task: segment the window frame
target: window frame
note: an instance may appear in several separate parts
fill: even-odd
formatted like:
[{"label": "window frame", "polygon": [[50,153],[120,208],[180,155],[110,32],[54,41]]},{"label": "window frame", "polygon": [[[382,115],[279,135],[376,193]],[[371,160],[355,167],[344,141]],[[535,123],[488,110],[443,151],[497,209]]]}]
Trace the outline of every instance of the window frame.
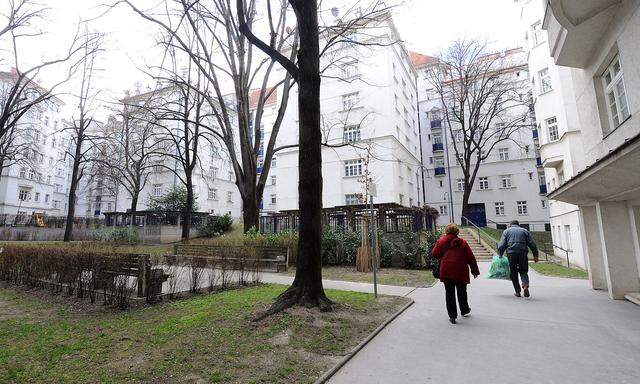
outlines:
[{"label": "window frame", "polygon": [[344,161],[344,172],[343,177],[359,177],[363,175],[363,159],[353,159]]},{"label": "window frame", "polygon": [[[602,85],[604,94],[604,101],[607,111],[608,119],[611,129],[607,132],[605,134],[612,132],[625,122],[631,115],[629,110],[629,106],[625,83],[624,82],[624,72],[620,61],[619,54],[616,54],[604,71],[601,76]],[[615,118],[612,110],[612,104],[609,97],[610,92],[613,96],[613,103],[616,109]],[[607,85],[607,75],[612,76],[610,81]],[[618,73],[615,72],[615,64],[618,63]],[[621,85],[623,94],[620,97],[620,92],[619,85]],[[624,108],[621,108],[621,101],[624,101]],[[626,109],[626,116],[622,113],[624,109]],[[616,125],[615,119],[619,120]]]},{"label": "window frame", "polygon": [[478,182],[479,186],[478,189],[483,191],[488,190],[490,189],[489,182],[489,178],[487,177],[480,177],[478,178]]},{"label": "window frame", "polygon": [[528,206],[527,201],[516,201],[517,213],[520,216],[527,216],[528,214]]},{"label": "window frame", "polygon": [[538,94],[544,94],[552,91],[553,89],[550,72],[548,67],[546,67],[538,71],[538,76],[540,88],[540,93]]},{"label": "window frame", "polygon": [[[558,126],[557,117],[555,116],[551,116],[553,117],[546,118],[545,121],[545,125],[547,129],[547,135],[549,142],[555,142],[559,140],[560,136]],[[553,123],[550,123],[551,120],[553,120]]]},{"label": "window frame", "polygon": [[504,201],[499,201],[501,202],[494,202],[494,211],[497,217],[498,216],[504,216],[505,214],[505,206]]}]

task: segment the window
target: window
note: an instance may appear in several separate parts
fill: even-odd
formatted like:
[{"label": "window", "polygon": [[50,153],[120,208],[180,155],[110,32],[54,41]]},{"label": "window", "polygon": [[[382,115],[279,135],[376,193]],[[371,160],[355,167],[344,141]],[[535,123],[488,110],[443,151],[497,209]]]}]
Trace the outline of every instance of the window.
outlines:
[{"label": "window", "polygon": [[276,157],[273,157],[271,161],[271,166],[272,168],[276,168],[277,160],[276,162]]},{"label": "window", "polygon": [[489,184],[488,177],[480,177],[479,180],[479,189],[482,190],[488,190],[489,188]]},{"label": "window", "polygon": [[26,168],[20,168],[19,173],[19,177],[21,178],[25,178],[26,174]]},{"label": "window", "polygon": [[360,126],[356,125],[354,126],[348,126],[344,128],[343,138],[343,142],[346,143],[360,141],[361,137],[361,133]]},{"label": "window", "polygon": [[538,45],[544,41],[544,33],[542,29],[541,28],[542,24],[539,20],[538,22],[534,23],[531,28],[533,43],[534,45]]},{"label": "window", "polygon": [[545,120],[549,137],[549,141],[552,142],[559,140],[559,135],[556,117],[552,117]]},{"label": "window", "polygon": [[564,226],[565,234],[565,245],[567,250],[572,250],[571,232],[571,228],[570,225],[566,225]]},{"label": "window", "polygon": [[518,215],[526,215],[528,214],[527,203],[526,201],[517,201],[517,209]]},{"label": "window", "polygon": [[229,171],[228,174],[228,179],[229,181],[233,181],[234,179],[234,173],[233,171]]},{"label": "window", "polygon": [[499,148],[498,151],[499,158],[502,162],[503,161],[509,160],[509,149],[507,148]]},{"label": "window", "polygon": [[433,137],[433,143],[436,144],[441,144],[443,143],[443,139],[441,134],[435,134],[434,132]]},{"label": "window", "polygon": [[31,196],[30,195],[30,190],[21,188],[20,190],[19,188],[19,194],[18,196],[20,201],[26,201],[30,200]]},{"label": "window", "polygon": [[511,175],[502,175],[501,178],[501,188],[505,189],[512,188],[512,180]]},{"label": "window", "polygon": [[345,175],[346,177],[357,176],[361,176],[362,174],[362,161],[363,160],[359,159],[357,160],[353,160],[345,161]]},{"label": "window", "polygon": [[213,200],[217,200],[217,190],[213,188],[209,188],[208,191],[208,199]]},{"label": "window", "polygon": [[622,70],[618,57],[616,56],[602,76],[605,96],[610,121],[612,125],[610,129],[615,129],[630,116],[627,100]]},{"label": "window", "polygon": [[342,64],[341,67],[343,73],[344,79],[350,79],[359,75],[358,68],[358,63],[357,59],[352,61],[348,62]]},{"label": "window", "polygon": [[210,166],[209,169],[209,177],[211,178],[215,178],[217,177],[218,169],[217,167]]},{"label": "window", "polygon": [[547,206],[547,204],[546,200],[541,200],[541,206],[544,210]]},{"label": "window", "polygon": [[362,203],[361,196],[361,194],[346,194],[345,197],[345,204],[348,205],[357,205]]},{"label": "window", "polygon": [[152,193],[154,197],[157,197],[162,196],[162,184],[154,184]]},{"label": "window", "polygon": [[548,68],[544,68],[538,72],[539,79],[540,85],[540,94],[548,92],[552,90],[552,87],[551,80]]},{"label": "window", "polygon": [[108,212],[112,211],[112,203],[107,203],[107,210]]},{"label": "window", "polygon": [[448,207],[446,205],[442,205],[440,206],[439,207],[439,211],[441,215],[447,215]]},{"label": "window", "polygon": [[53,207],[54,209],[58,209],[60,204],[60,201],[56,200],[53,200]]},{"label": "window", "polygon": [[439,180],[439,187],[443,187],[443,181],[441,180]]},{"label": "window", "polygon": [[227,201],[228,203],[232,203],[233,201],[233,193],[231,192],[227,192]]},{"label": "window", "polygon": [[343,110],[346,111],[356,107],[359,102],[359,93],[355,92],[357,93],[346,94],[348,95],[343,95],[342,98]]},{"label": "window", "polygon": [[464,184],[464,179],[457,179],[457,190],[460,191],[464,191],[465,183]]},{"label": "window", "polygon": [[442,157],[436,157],[435,160],[435,167],[444,167],[444,158]]},{"label": "window", "polygon": [[271,185],[276,185],[277,181],[275,174],[274,176],[271,176]]},{"label": "window", "polygon": [[270,197],[270,201],[272,205],[275,205],[277,202],[277,198],[276,194],[271,194]]},{"label": "window", "polygon": [[399,204],[402,205],[404,204],[404,196],[403,194],[399,194]]},{"label": "window", "polygon": [[57,184],[54,185],[54,191],[58,193],[62,193],[62,186],[63,185],[55,183]]},{"label": "window", "polygon": [[163,163],[162,161],[158,161],[154,163],[153,168],[153,172],[157,173],[161,173],[163,170]]},{"label": "window", "polygon": [[504,202],[495,202],[494,205],[495,209],[495,213],[497,216],[501,216],[505,215],[505,213]]},{"label": "window", "polygon": [[429,164],[433,164],[434,162],[433,157],[429,157]]},{"label": "window", "polygon": [[35,202],[39,202],[40,200],[40,193],[38,192],[37,191],[34,195],[34,200]]},{"label": "window", "polygon": [[45,197],[44,202],[47,203],[48,203],[50,199],[50,195],[48,194],[46,194]]}]

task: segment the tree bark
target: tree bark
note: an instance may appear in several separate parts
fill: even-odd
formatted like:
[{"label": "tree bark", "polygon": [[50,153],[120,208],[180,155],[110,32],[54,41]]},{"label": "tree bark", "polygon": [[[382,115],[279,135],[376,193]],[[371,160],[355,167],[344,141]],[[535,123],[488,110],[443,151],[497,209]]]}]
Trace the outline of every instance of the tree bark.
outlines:
[{"label": "tree bark", "polygon": [[259,204],[258,200],[259,196],[254,193],[242,198],[243,204],[243,217],[244,233],[246,233],[253,228],[255,228],[255,230],[259,230]]},{"label": "tree bark", "polygon": [[320,119],[320,66],[317,0],[289,0],[296,14],[300,37],[300,49],[298,53],[298,63],[299,75],[298,79],[299,143],[299,236],[295,278],[291,286],[279,296],[275,303],[260,319],[296,304],[311,307],[318,307],[322,310],[331,310],[332,304],[325,294],[322,282],[321,246],[322,224],[321,220],[323,183],[322,176],[322,160],[321,149],[322,139]]},{"label": "tree bark", "polygon": [[192,176],[189,172],[186,176],[187,181],[186,186],[187,193],[186,204],[184,211],[182,225],[182,233],[181,237],[183,242],[187,242],[189,240],[190,236],[191,223],[193,214],[193,205],[194,197],[192,180]]},{"label": "tree bark", "polygon": [[80,160],[83,140],[82,139],[83,131],[82,135],[78,135],[75,151],[75,154],[70,187],[67,207],[68,209],[66,220],[65,231],[63,241],[68,242],[72,240],[72,236],[75,212],[76,191],[79,180],[80,164]]}]

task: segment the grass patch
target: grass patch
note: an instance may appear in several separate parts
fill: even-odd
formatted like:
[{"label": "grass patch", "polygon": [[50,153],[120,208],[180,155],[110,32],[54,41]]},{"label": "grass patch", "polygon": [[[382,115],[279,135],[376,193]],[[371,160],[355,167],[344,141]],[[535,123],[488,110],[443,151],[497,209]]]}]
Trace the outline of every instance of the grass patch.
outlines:
[{"label": "grass patch", "polygon": [[256,323],[250,321],[254,314],[268,306],[286,287],[278,285],[262,285],[254,287],[201,296],[127,312],[114,311],[101,307],[88,311],[79,311],[69,304],[20,290],[0,288],[0,382],[58,383],[71,382],[188,382],[239,383],[311,383],[324,371],[359,342],[392,313],[408,301],[404,298],[384,297],[377,301],[369,294],[327,290],[328,297],[340,304],[335,312],[326,313],[300,308],[295,308]]},{"label": "grass patch", "polygon": [[[543,231],[529,231],[538,248],[540,252],[545,252],[545,244],[547,247],[547,252],[551,253],[552,236],[551,232]],[[481,229],[494,238],[496,243],[499,241],[504,230],[487,227]],[[493,241],[485,236],[482,237],[488,245],[493,247]],[[529,258],[534,257],[529,249]],[[543,258],[545,257],[541,255]]]},{"label": "grass patch", "polygon": [[160,256],[173,253],[173,244],[149,245],[118,245],[92,241],[74,241],[70,242],[56,241],[1,241],[0,246],[8,245],[20,247],[21,246],[37,246],[42,247],[73,248],[92,249],[104,252],[131,253],[149,254],[152,256]]},{"label": "grass patch", "polygon": [[[435,280],[431,271],[427,270],[411,270],[392,268],[384,268],[377,271],[377,283],[385,285],[416,287],[422,287],[434,285]],[[323,279],[343,281],[373,283],[373,274],[358,272],[355,267],[337,266],[325,266],[322,270]],[[295,276],[295,268],[292,268],[286,273],[292,276]]]},{"label": "grass patch", "polygon": [[569,278],[588,279],[588,273],[582,270],[575,268],[568,268],[568,267],[553,263],[531,263],[530,266],[537,272],[544,275],[551,276]]}]

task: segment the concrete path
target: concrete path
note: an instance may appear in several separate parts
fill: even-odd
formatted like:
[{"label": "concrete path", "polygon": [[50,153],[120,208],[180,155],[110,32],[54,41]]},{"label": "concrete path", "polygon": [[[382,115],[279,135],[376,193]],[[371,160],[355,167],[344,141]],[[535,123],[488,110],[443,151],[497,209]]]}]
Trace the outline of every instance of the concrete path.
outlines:
[{"label": "concrete path", "polygon": [[[373,284],[365,283],[341,281],[329,280],[323,280],[323,288],[340,290],[361,292],[370,293],[374,293]],[[416,288],[385,285],[378,285],[378,293],[383,295],[396,296],[406,296],[416,290]],[[294,281],[293,277],[281,274],[263,272],[261,275],[261,282],[289,285]]]},{"label": "concrete path", "polygon": [[[546,277],[531,271],[532,299],[513,298],[511,282],[478,278],[468,287],[472,317],[459,319],[457,326],[450,324],[445,310],[443,285],[438,283],[434,288],[418,289],[409,295],[417,302],[384,330],[333,377],[330,383],[336,384],[379,383],[565,383],[640,383],[640,307],[626,301],[611,301],[605,293],[591,290],[587,281]],[[489,264],[482,263],[481,269],[485,274]]]}]

